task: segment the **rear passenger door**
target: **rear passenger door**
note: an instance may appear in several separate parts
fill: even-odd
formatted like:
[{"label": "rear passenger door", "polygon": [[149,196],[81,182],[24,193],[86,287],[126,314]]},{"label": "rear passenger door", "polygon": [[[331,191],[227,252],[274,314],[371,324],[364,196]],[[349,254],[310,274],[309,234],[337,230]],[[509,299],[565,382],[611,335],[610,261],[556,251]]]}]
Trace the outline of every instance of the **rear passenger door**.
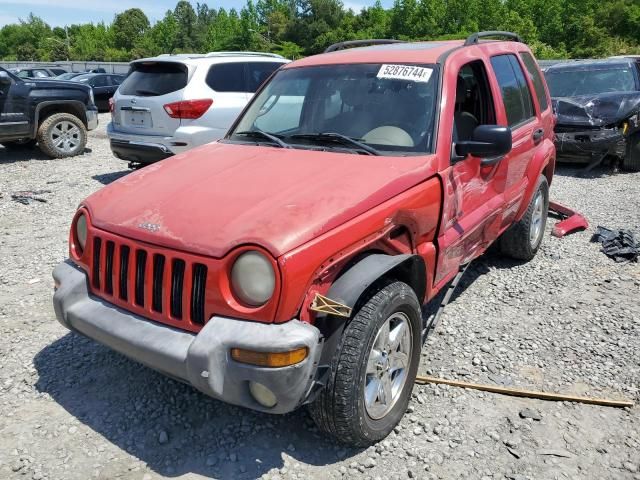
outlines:
[{"label": "rear passenger door", "polygon": [[214,91],[212,108],[209,109],[206,115],[207,125],[213,128],[225,130],[229,127],[247,103],[249,96],[247,92],[247,87],[245,71],[245,62],[228,62],[215,64],[210,67],[205,80],[207,85]]},{"label": "rear passenger door", "polygon": [[544,139],[544,132],[540,119],[534,107],[533,98],[523,68],[515,54],[510,53],[492,56],[490,61],[494,74],[492,81],[497,81],[501,97],[496,103],[499,111],[499,123],[505,123],[512,129],[512,152],[504,159],[507,163],[504,193],[505,205],[502,215],[502,228],[508,226],[515,218],[524,199],[525,192],[530,180],[527,175],[528,167],[534,156],[537,146],[541,144]]}]

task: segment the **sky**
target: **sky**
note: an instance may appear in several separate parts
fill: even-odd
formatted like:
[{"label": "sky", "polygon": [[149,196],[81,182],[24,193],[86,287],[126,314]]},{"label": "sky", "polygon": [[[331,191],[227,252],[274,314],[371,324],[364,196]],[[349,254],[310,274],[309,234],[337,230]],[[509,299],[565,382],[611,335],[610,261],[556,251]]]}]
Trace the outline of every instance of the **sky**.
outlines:
[{"label": "sky", "polygon": [[[110,24],[116,14],[129,8],[137,7],[143,10],[152,22],[162,18],[167,10],[175,7],[177,0],[0,0],[0,26],[17,22],[21,18],[26,18],[30,13],[34,13],[52,26],[61,26],[80,23],[97,23],[103,21]],[[213,8],[240,8],[246,4],[245,0],[217,0],[213,1],[201,0],[200,3],[206,3]],[[364,6],[372,5],[376,0],[342,0],[345,7],[358,11]],[[386,7],[392,6],[393,0],[382,0],[382,4]],[[191,1],[195,8],[196,0]]]}]

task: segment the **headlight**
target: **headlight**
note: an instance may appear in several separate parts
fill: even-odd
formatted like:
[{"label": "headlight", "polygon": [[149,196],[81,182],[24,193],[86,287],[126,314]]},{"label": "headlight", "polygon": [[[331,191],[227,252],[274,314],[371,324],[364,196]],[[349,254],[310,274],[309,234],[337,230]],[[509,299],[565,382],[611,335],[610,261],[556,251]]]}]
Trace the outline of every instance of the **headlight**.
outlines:
[{"label": "headlight", "polygon": [[75,226],[76,232],[76,237],[81,248],[83,251],[85,248],[87,236],[87,223],[85,215],[81,214],[78,218]]},{"label": "headlight", "polygon": [[231,280],[233,291],[237,298],[244,303],[251,306],[259,306],[264,304],[272,297],[275,287],[275,274],[271,262],[263,255],[256,251],[249,251],[240,255],[235,262],[232,268],[231,275]]}]

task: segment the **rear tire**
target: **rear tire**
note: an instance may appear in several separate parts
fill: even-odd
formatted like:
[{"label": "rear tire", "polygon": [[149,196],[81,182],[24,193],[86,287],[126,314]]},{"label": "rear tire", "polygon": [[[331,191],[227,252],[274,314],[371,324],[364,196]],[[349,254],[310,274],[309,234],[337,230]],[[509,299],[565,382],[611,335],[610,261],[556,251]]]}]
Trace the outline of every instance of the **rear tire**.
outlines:
[{"label": "rear tire", "polygon": [[534,258],[543,240],[546,223],[548,215],[549,197],[549,188],[547,180],[544,176],[540,176],[536,189],[527,210],[522,218],[503,233],[499,241],[499,246],[502,253],[516,259],[528,261]]},{"label": "rear tire", "polygon": [[640,171],[640,132],[637,132],[629,137],[627,141],[627,150],[622,165],[624,170],[635,172]]},{"label": "rear tire", "polygon": [[326,387],[309,407],[310,414],[319,428],[344,443],[356,446],[368,446],[386,437],[400,421],[406,410],[417,372],[421,346],[421,306],[413,290],[405,283],[396,281],[388,284],[375,292],[357,312],[346,328],[332,361],[330,378]]},{"label": "rear tire", "polygon": [[57,113],[46,118],[40,125],[38,129],[37,139],[41,150],[47,155],[52,158],[62,158],[74,156],[84,152],[87,140],[87,131],[82,121],[73,115],[66,113]]}]

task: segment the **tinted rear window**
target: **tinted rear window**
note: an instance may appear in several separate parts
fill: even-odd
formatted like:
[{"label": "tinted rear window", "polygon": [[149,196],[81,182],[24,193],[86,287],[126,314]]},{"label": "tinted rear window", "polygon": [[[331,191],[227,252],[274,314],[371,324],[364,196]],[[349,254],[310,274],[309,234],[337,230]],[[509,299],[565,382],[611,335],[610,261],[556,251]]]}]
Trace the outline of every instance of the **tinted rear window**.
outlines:
[{"label": "tinted rear window", "polygon": [[223,63],[212,65],[207,73],[206,82],[210,88],[218,92],[246,92],[247,90],[245,79],[244,68],[245,64],[244,63]]},{"label": "tinted rear window", "polygon": [[525,80],[524,74],[515,56],[510,54],[491,57],[491,63],[500,87],[509,126],[513,127],[522,123],[534,116],[531,95]]},{"label": "tinted rear window", "polygon": [[527,52],[521,52],[521,57],[531,80],[533,84],[536,95],[541,111],[545,111],[548,106],[547,97],[542,78],[536,63],[532,55]]},{"label": "tinted rear window", "polygon": [[154,63],[136,64],[133,65],[130,72],[126,78],[122,83],[119,90],[121,94],[125,95],[148,96],[155,96],[164,95],[184,88],[187,84],[187,74],[186,67],[178,64],[171,63],[153,62]]}]

